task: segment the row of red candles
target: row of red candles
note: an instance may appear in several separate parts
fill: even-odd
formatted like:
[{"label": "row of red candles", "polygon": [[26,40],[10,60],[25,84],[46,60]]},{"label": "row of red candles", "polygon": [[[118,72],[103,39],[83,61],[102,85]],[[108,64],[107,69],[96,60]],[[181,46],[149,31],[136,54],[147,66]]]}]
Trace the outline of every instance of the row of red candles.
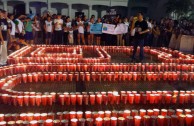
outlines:
[{"label": "row of red candles", "polygon": [[[176,51],[175,54],[177,53],[179,57],[178,59],[176,58],[172,58],[172,56],[166,57],[169,55],[171,55],[175,53],[173,52],[164,52],[164,50],[160,51],[162,50],[154,49],[146,48],[144,49],[146,53],[151,53],[149,54],[157,56],[159,60],[164,62],[167,63],[184,63],[188,64],[189,63],[193,64],[194,62],[194,60],[192,56],[190,55],[185,55],[181,53]],[[118,48],[107,47],[103,47],[104,50],[109,50],[111,52],[116,52],[114,53],[120,52],[117,50],[124,50],[122,51],[121,52],[127,53],[127,54],[131,52],[132,48],[122,48],[116,47]],[[24,56],[22,55],[25,51],[27,52],[31,52],[31,49],[26,49],[25,47],[24,52],[22,49],[17,52],[16,54],[19,54],[21,55],[19,56]],[[91,48],[101,48],[99,47],[83,46],[76,47],[79,48],[87,49],[91,50]],[[18,52],[20,51],[22,52],[21,54]],[[86,61],[83,61],[87,63],[87,59]],[[164,53],[164,55],[160,55],[162,54]],[[14,53],[13,56],[15,55]],[[17,55],[15,56],[18,57]],[[54,46],[53,48],[55,48]],[[67,48],[69,48],[68,46]],[[11,59],[11,56],[10,57]]]},{"label": "row of red candles", "polygon": [[[85,118],[87,119],[82,118],[81,111],[79,115],[77,117],[76,119],[76,113],[70,113],[69,119],[64,119],[60,120],[61,117],[59,117],[59,119],[54,120],[54,115],[49,115],[48,117],[46,113],[42,114],[42,117],[40,114],[36,114],[35,118],[33,113],[27,114],[25,115],[24,113],[22,116],[18,117],[15,116],[15,121],[7,121],[7,124],[14,126],[16,123],[18,126],[18,122],[20,125],[22,124],[26,126],[27,125],[34,126],[38,126],[38,123],[41,123],[42,125],[49,126],[57,125],[58,126],[63,125],[68,126],[70,123],[70,126],[85,126],[85,125],[89,126],[93,126],[94,124],[97,126],[150,126],[152,123],[152,126],[192,126],[194,123],[194,116],[190,114],[184,115],[180,114],[182,115],[176,116],[178,115],[165,116],[161,115],[155,116],[151,116],[145,115],[141,117],[142,116],[127,116],[126,118],[122,117],[113,117],[115,116],[109,117],[104,117],[103,115],[97,116],[95,117],[97,118]],[[6,125],[6,121],[1,121],[0,124],[2,126]],[[67,113],[64,117],[65,118],[67,117]],[[9,117],[7,117],[5,118],[9,119]],[[21,120],[16,120],[19,119]]]},{"label": "row of red candles", "polygon": [[[194,72],[189,73],[183,72],[185,73],[173,72],[154,72],[147,72],[143,73],[137,72],[95,72],[88,73],[90,72],[69,72],[71,73],[63,72],[45,72],[41,73],[41,72],[36,73],[34,72],[35,73],[21,74],[14,75],[19,78],[18,79],[22,80],[23,83],[39,82],[58,81],[68,81],[72,82],[73,80],[76,81],[87,81],[85,82],[94,81],[100,81],[98,82],[105,81],[111,82],[122,81],[141,81],[139,80],[148,81],[161,81],[159,80],[167,81],[165,80],[174,81],[180,80],[185,81],[190,81],[194,80]],[[0,85],[2,84],[2,80],[0,80]],[[11,77],[11,74],[10,76],[7,77]]]},{"label": "row of red candles", "polygon": [[174,72],[178,71],[193,72],[194,70],[194,66],[190,65],[181,65],[173,66],[161,64],[156,65],[148,64],[106,64],[89,64],[91,65],[83,64],[62,64],[64,65],[56,64],[19,64],[17,65],[13,65],[2,67],[0,67],[0,76],[3,76],[13,74],[29,72],[42,71],[53,71],[58,72],[56,71],[63,72],[61,71],[73,72],[77,71],[78,72],[118,72],[129,72],[127,71],[134,72],[169,72]]},{"label": "row of red candles", "polygon": [[173,96],[169,94],[164,95],[158,94],[130,94],[121,94],[123,95],[115,94],[111,94],[109,93],[108,95],[102,94],[94,94],[86,95],[88,94],[83,95],[79,94],[57,93],[46,94],[40,94],[40,93],[32,95],[26,93],[25,95],[18,95],[0,94],[0,102],[4,104],[12,105],[17,106],[41,106],[39,105],[46,106],[52,106],[54,102],[58,102],[61,105],[77,105],[75,104],[82,105],[99,105],[106,104],[104,105],[111,104],[139,104],[157,104],[155,105],[161,104],[165,105],[176,104],[194,104],[194,94],[190,95],[191,94],[181,94],[178,96]]},{"label": "row of red candles", "polygon": [[4,67],[1,67],[0,69],[2,72],[5,68],[8,71],[14,71],[15,73],[19,72],[34,71],[67,71],[71,72],[78,71],[82,71],[101,72],[109,72],[107,71],[113,72],[117,72],[121,71],[126,72],[130,71],[133,72],[152,72],[159,71],[157,72],[172,71],[181,71],[192,72],[194,71],[194,67],[193,65],[179,64],[163,64],[165,63],[159,64],[147,64],[149,63],[144,64],[138,63],[140,64],[118,64],[114,63],[110,64],[84,64],[80,63],[76,64],[50,64],[52,63],[47,64],[43,64],[35,63],[33,64],[29,63],[31,64],[22,64],[12,65]]},{"label": "row of red candles", "polygon": [[177,110],[171,109],[147,109],[149,110],[142,109],[138,110],[134,109],[133,110],[129,110],[119,111],[115,110],[111,111],[108,110],[104,111],[84,111],[86,112],[80,111],[68,111],[53,113],[54,112],[46,113],[24,113],[18,114],[20,113],[9,114],[11,113],[5,114],[0,114],[0,121],[9,121],[14,120],[14,121],[18,120],[29,121],[36,119],[35,120],[57,119],[61,120],[65,119],[69,120],[73,118],[79,118],[77,119],[84,118],[91,118],[95,119],[99,117],[103,118],[108,117],[108,118],[113,117],[122,117],[126,119],[129,116],[133,116],[131,117],[138,116],[139,116],[143,118],[145,116],[160,116],[158,115],[166,116],[170,116],[175,115],[179,117],[181,115],[193,115],[194,113],[194,109],[175,109]]}]

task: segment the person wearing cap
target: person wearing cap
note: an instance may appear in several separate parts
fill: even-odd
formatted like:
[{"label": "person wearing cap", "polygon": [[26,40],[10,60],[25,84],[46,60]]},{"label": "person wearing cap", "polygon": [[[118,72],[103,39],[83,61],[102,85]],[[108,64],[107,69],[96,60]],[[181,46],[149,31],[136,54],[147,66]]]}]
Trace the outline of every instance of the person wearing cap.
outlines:
[{"label": "person wearing cap", "polygon": [[3,10],[0,10],[0,43],[1,41],[0,45],[1,43],[0,50],[0,65],[6,65],[7,63],[7,41],[8,35],[7,37],[8,33],[8,28],[9,30],[8,26],[7,17],[7,12]]}]

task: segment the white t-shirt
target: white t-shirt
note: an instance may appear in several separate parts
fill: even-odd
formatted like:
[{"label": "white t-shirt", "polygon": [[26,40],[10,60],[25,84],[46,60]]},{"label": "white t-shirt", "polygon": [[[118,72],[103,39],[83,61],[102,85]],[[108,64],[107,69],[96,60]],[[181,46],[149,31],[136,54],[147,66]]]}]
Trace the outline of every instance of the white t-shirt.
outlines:
[{"label": "white t-shirt", "polygon": [[34,23],[32,26],[35,31],[40,31],[41,30],[40,25],[40,21],[35,21],[35,25]]},{"label": "white t-shirt", "polygon": [[23,22],[22,22],[18,19],[15,20],[18,21],[18,26],[17,24],[18,29],[16,29],[16,33],[22,33],[23,27],[24,27]]},{"label": "white t-shirt", "polygon": [[48,22],[46,19],[45,23],[46,27],[46,32],[52,32],[53,26],[52,25],[52,21]]},{"label": "white t-shirt", "polygon": [[16,31],[16,27],[15,23],[11,20],[9,20],[9,21],[11,25],[11,30],[10,35],[13,35],[14,36]]},{"label": "white t-shirt", "polygon": [[[84,27],[82,26],[78,26],[78,32],[82,34],[84,34]],[[82,24],[84,24],[84,21],[79,21],[81,22],[77,22],[77,25]]]},{"label": "white t-shirt", "polygon": [[55,19],[54,22],[54,24],[58,23],[59,24],[55,25],[55,30],[58,31],[62,30],[63,20],[61,19]]}]

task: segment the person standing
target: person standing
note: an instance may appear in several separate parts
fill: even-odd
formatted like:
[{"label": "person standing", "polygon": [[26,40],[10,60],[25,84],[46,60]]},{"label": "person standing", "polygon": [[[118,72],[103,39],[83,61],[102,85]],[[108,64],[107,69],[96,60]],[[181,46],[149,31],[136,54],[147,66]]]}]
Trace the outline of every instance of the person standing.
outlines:
[{"label": "person standing", "polygon": [[56,19],[54,19],[54,27],[55,25],[54,34],[54,43],[57,44],[62,44],[62,42],[63,36],[62,38],[63,34],[62,28],[63,26],[63,19],[62,21],[61,16],[62,15],[58,14]]},{"label": "person standing", "polygon": [[53,25],[51,24],[53,24],[51,20],[51,18],[52,17],[48,16],[46,22],[45,20],[44,29],[46,37],[46,45],[50,45],[51,43],[52,36],[53,30]]},{"label": "person standing", "polygon": [[[96,44],[99,46],[101,43],[101,34],[95,34],[96,38]],[[102,18],[98,18],[97,22],[95,23],[98,24],[102,24],[101,19]]]},{"label": "person standing", "polygon": [[143,15],[142,12],[139,12],[137,16],[138,18],[138,20],[136,22],[134,28],[135,26],[135,34],[134,38],[135,40],[133,46],[133,50],[132,61],[133,63],[136,58],[135,57],[137,51],[137,47],[140,46],[140,54],[139,59],[141,63],[144,58],[144,40],[146,37],[146,35],[149,31],[147,22],[143,19]]},{"label": "person standing", "polygon": [[25,22],[24,21],[25,35],[25,39],[28,44],[34,44],[33,39],[33,33],[32,29],[33,31],[32,24],[33,24],[30,18],[28,16]]},{"label": "person standing", "polygon": [[7,12],[3,10],[0,10],[0,39],[1,43],[0,44],[1,44],[0,49],[0,65],[6,65],[7,63],[7,40],[8,28],[9,30],[8,26],[7,17]]},{"label": "person standing", "polygon": [[84,20],[83,22],[79,16],[77,20],[78,34],[78,45],[80,45],[80,41],[82,41],[83,45],[85,45],[84,30]]}]

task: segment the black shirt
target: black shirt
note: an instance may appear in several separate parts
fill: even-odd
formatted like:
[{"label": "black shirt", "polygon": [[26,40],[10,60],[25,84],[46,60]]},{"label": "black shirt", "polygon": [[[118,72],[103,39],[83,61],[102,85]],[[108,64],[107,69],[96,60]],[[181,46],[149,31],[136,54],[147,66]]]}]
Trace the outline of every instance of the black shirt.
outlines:
[{"label": "black shirt", "polygon": [[7,41],[7,37],[8,25],[7,19],[2,19],[4,18],[0,19],[0,25],[2,34],[4,41]]},{"label": "black shirt", "polygon": [[148,29],[148,25],[146,21],[144,20],[140,22],[138,21],[136,21],[135,26],[135,37],[137,40],[144,39],[146,36],[146,34],[140,34],[138,33],[144,31]]}]

